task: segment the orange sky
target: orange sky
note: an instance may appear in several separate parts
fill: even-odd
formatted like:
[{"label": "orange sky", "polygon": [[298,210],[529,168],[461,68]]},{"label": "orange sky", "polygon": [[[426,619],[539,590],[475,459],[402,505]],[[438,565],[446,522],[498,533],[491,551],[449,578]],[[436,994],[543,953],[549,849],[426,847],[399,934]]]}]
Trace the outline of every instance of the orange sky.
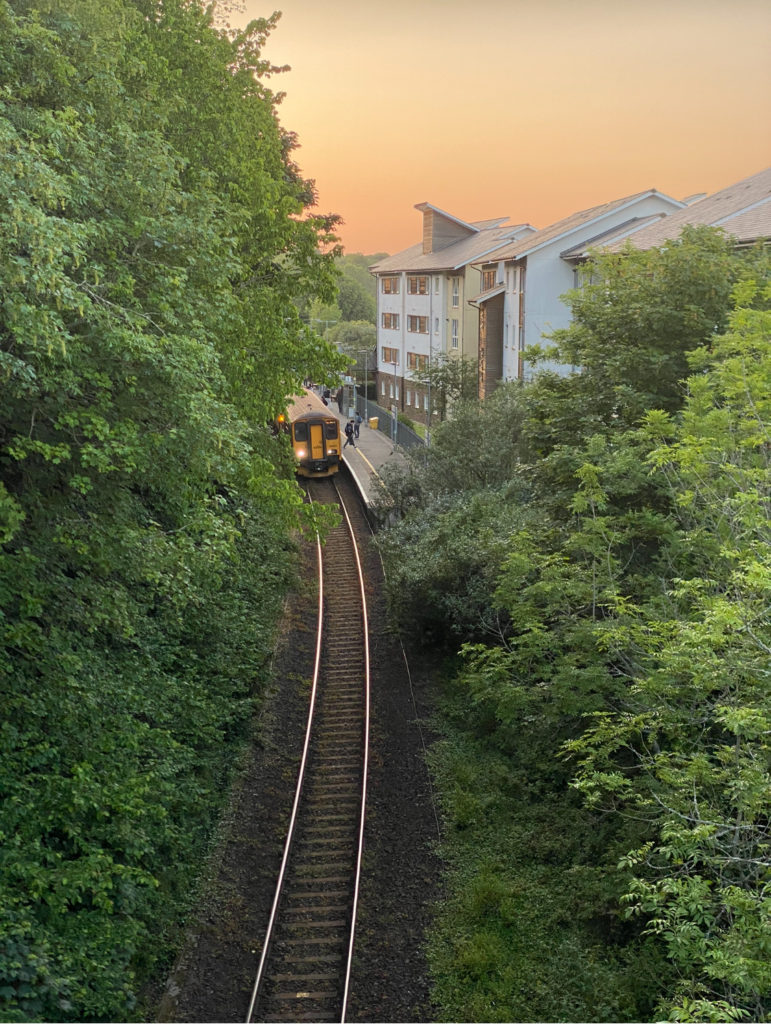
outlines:
[{"label": "orange sky", "polygon": [[771,4],[764,0],[487,0],[462,3],[456,0],[325,0],[244,0],[239,22],[283,11],[263,55],[277,64],[289,64],[293,70],[271,80],[271,86],[288,94],[278,110],[283,127],[298,134],[301,147],[294,155],[304,174],[316,181],[319,212],[338,212],[345,222],[339,232],[348,252],[396,252],[420,240],[421,219],[413,204],[427,201],[467,221],[502,216],[540,228],[577,210],[653,187],[675,197],[714,191],[771,165]]}]

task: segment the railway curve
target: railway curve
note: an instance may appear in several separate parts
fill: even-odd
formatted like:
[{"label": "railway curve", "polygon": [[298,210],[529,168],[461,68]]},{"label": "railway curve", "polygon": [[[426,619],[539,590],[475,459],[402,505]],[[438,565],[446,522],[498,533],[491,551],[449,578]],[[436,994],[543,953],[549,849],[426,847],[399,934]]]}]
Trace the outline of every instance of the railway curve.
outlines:
[{"label": "railway curve", "polygon": [[324,549],[318,544],[318,613],[317,648],[305,741],[285,850],[246,1021],[344,1021],[353,951],[366,803],[369,720],[369,663],[368,624],[364,580],[354,530],[346,505],[333,480],[308,481],[309,500],[339,507],[342,521],[328,535]]},{"label": "railway curve", "polygon": [[[433,902],[441,897],[441,866],[432,850],[438,830],[425,761],[425,722],[433,703],[432,662],[419,650],[408,651],[412,673],[407,669],[398,636],[389,628],[380,562],[356,487],[344,471],[336,476],[358,538],[364,572],[369,621],[371,688],[370,749],[365,852],[357,913],[355,955],[351,963],[346,1018],[347,1022],[433,1020],[428,975],[423,948]],[[243,1023],[251,999],[293,803],[293,783],[302,755],[310,683],[316,649],[315,623],[308,622],[310,580],[316,570],[317,555],[310,544],[302,544],[302,584],[287,603],[272,668],[273,683],[260,707],[253,740],[245,755],[220,826],[220,838],[201,874],[204,884],[177,960],[157,992],[144,994],[149,1011],[158,1021],[190,1022],[215,1021]],[[342,589],[337,570],[333,572],[333,589]],[[260,1002],[259,1016],[268,1016],[267,1005]]]}]

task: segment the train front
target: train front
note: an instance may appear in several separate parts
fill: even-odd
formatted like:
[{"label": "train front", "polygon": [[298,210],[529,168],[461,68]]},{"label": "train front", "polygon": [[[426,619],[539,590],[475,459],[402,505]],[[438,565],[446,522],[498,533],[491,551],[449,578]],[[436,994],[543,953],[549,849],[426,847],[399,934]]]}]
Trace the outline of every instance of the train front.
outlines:
[{"label": "train front", "polygon": [[291,438],[297,464],[297,473],[302,476],[311,477],[328,476],[338,472],[341,454],[339,422],[334,415],[314,412],[302,415],[291,423]]}]

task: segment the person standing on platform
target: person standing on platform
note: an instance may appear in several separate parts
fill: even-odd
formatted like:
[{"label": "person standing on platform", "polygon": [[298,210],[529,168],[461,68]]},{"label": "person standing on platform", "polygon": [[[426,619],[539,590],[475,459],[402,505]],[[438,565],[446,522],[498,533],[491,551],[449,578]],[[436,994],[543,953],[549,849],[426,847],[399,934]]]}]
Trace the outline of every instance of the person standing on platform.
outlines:
[{"label": "person standing on platform", "polygon": [[346,436],[346,440],[343,446],[344,450],[349,444],[355,448],[354,439],[354,420],[350,419],[346,424],[344,430]]},{"label": "person standing on platform", "polygon": [[357,440],[360,435],[360,426],[362,422],[362,416],[358,411],[356,414],[354,426],[354,435]]}]

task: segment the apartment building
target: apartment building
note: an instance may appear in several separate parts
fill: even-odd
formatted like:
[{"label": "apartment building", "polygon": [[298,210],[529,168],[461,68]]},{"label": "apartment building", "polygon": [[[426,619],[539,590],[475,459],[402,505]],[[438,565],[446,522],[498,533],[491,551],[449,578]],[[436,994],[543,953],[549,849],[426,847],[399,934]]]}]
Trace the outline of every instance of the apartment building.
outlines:
[{"label": "apartment building", "polygon": [[422,241],[369,267],[377,280],[377,384],[379,405],[407,414],[411,419],[427,422],[429,403],[428,391],[416,378],[442,354],[452,358],[478,359],[479,350],[479,315],[469,301],[483,287],[483,273],[476,263],[487,254],[536,231],[531,225],[505,225],[506,217],[468,223],[427,202],[415,206],[422,215]]},{"label": "apartment building", "polygon": [[[628,239],[634,241],[635,234],[683,210],[685,203],[652,189],[575,213],[547,227],[511,241],[474,262],[481,275],[482,288],[469,302],[478,312],[479,396],[486,398],[501,380],[521,379],[530,376],[535,368],[527,363],[524,354],[526,348],[535,344],[548,345],[548,335],[556,329],[567,327],[570,322],[570,310],[560,297],[578,285],[578,271],[590,248],[602,247]],[[570,368],[556,362],[545,362],[537,365],[564,374],[570,372]]]},{"label": "apartment building", "polygon": [[[643,250],[665,245],[669,240],[677,238],[685,225],[703,225],[717,228],[733,239],[735,245],[740,248],[762,243],[768,244],[771,237],[771,168],[767,168],[711,194],[694,197],[681,209],[633,234],[628,239],[634,247]],[[620,251],[621,243],[614,239],[602,247],[609,251]]]}]

